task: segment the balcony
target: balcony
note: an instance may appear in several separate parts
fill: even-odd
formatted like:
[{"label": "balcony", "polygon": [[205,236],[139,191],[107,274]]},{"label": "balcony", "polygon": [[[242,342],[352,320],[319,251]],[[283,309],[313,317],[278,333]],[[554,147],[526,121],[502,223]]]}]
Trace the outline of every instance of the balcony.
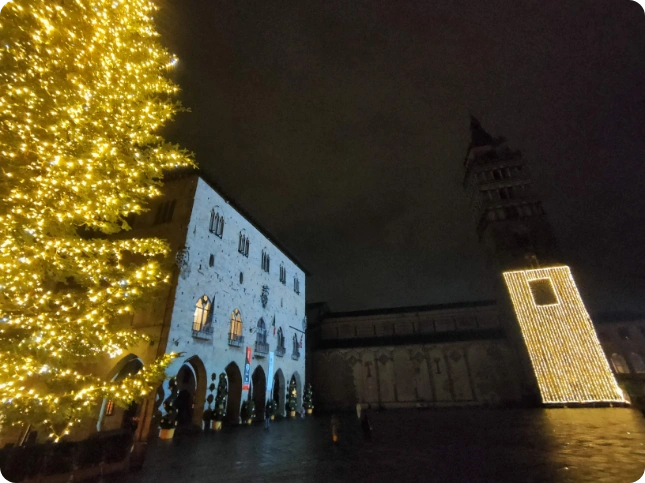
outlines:
[{"label": "balcony", "polygon": [[207,340],[211,340],[213,335],[213,327],[212,325],[201,327],[193,325],[192,336],[197,339]]},{"label": "balcony", "polygon": [[228,343],[230,346],[237,347],[242,347],[244,343],[244,337],[241,335],[236,334],[232,333],[229,333],[228,338]]},{"label": "balcony", "polygon": [[265,357],[269,352],[269,344],[264,342],[256,341],[255,344],[255,353],[256,357]]},{"label": "balcony", "polygon": [[300,356],[300,352],[298,351],[296,352],[294,351],[291,358],[296,361],[299,360]]},{"label": "balcony", "polygon": [[277,347],[275,351],[275,355],[278,357],[282,357],[285,355],[286,351],[285,347]]}]

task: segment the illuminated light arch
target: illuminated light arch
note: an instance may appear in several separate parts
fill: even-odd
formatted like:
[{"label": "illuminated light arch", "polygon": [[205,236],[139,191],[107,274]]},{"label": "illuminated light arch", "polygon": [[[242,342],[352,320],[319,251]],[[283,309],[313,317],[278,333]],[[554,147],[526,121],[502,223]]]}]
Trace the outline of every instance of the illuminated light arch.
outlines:
[{"label": "illuminated light arch", "polygon": [[589,404],[602,402],[607,403],[624,403],[625,399],[610,368],[588,314],[576,286],[569,267],[560,266],[547,268],[505,272],[504,277],[537,381],[543,404],[561,404],[572,403]]}]

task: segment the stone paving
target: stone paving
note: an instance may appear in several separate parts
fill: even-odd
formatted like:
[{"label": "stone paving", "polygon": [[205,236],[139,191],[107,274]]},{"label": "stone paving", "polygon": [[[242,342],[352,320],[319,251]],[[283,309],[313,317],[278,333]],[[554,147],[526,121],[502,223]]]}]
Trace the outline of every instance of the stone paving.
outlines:
[{"label": "stone paving", "polygon": [[340,439],[336,445],[332,442],[329,416],[315,416],[302,419],[275,421],[267,431],[260,422],[252,426],[228,427],[220,433],[178,434],[173,441],[151,441],[143,470],[137,473],[110,477],[110,483],[247,482],[468,482],[495,482],[633,483],[645,473],[645,420],[640,412],[628,409],[598,409],[506,410],[464,409],[460,410],[394,411],[370,412],[373,429],[373,441],[364,441],[356,415],[342,415]]}]

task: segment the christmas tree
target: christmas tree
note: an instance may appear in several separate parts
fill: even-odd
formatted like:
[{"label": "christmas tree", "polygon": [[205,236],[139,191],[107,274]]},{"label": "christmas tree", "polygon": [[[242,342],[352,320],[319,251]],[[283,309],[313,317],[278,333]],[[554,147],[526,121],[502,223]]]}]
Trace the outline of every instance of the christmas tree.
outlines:
[{"label": "christmas tree", "polygon": [[177,407],[178,389],[175,377],[171,378],[169,382],[170,396],[164,401],[163,406],[166,413],[161,417],[160,426],[163,429],[172,429],[176,427],[177,418],[178,412]]},{"label": "christmas tree", "polygon": [[310,383],[308,383],[305,389],[305,391],[303,397],[303,407],[309,412],[314,409],[313,400],[313,393],[312,388]]},{"label": "christmas tree", "polygon": [[288,411],[292,412],[296,411],[297,403],[297,391],[296,380],[292,379],[289,386],[287,396],[287,401],[286,405]]},{"label": "christmas tree", "polygon": [[219,379],[216,397],[215,402],[214,417],[215,421],[222,421],[226,414],[227,400],[228,391],[227,390],[227,382],[225,374],[221,372]]},{"label": "christmas tree", "polygon": [[0,417],[4,424],[29,424],[58,440],[86,415],[96,413],[95,404],[106,397],[124,407],[150,393],[164,377],[164,369],[174,356],[168,355],[133,375],[112,383],[88,374],[86,368],[107,356],[114,358],[146,338],[128,329],[132,311],[169,278],[161,263],[170,248],[159,239],[107,239],[105,235],[129,229],[128,217],[145,211],[147,202],[158,194],[164,170],[194,165],[189,154],[165,142],[156,132],[182,108],[171,97],[179,90],[167,77],[167,71],[177,60],[159,44],[152,17],[157,7],[151,0],[15,0],[3,7],[0,28],[0,111],[3,125],[0,131],[0,227]]}]

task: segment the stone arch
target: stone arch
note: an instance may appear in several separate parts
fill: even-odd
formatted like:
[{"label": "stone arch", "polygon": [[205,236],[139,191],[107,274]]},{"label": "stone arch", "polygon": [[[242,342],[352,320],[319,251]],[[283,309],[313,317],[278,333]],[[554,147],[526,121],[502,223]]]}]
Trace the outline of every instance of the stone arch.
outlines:
[{"label": "stone arch", "polygon": [[[137,420],[140,411],[140,407],[138,403],[132,403],[128,409],[124,409],[116,406],[112,400],[104,399],[102,402],[96,427],[97,431],[117,429],[124,427],[127,423],[131,428],[131,423]],[[141,359],[134,354],[128,354],[119,361],[107,374],[106,380],[112,381],[116,381],[137,373],[142,369],[144,365]]]},{"label": "stone arch", "polygon": [[253,400],[255,404],[256,419],[264,420],[265,413],[267,381],[265,372],[261,365],[258,365],[252,374],[252,378]]},{"label": "stone arch", "polygon": [[177,382],[179,391],[178,402],[178,410],[179,408],[178,420],[179,424],[187,424],[201,427],[202,419],[206,396],[207,382],[207,374],[203,363],[198,356],[192,356],[184,361],[177,374]]},{"label": "stone arch", "polygon": [[231,362],[226,366],[225,371],[228,383],[228,395],[226,421],[232,424],[239,424],[241,399],[242,395],[242,376],[239,368],[235,362]]},{"label": "stone arch", "polygon": [[275,373],[273,377],[272,397],[277,403],[277,414],[281,416],[285,416],[285,398],[287,389],[285,385],[285,378],[282,369],[278,369]]},{"label": "stone arch", "polygon": [[300,376],[298,372],[297,371],[293,373],[291,380],[295,379],[296,385],[296,410],[299,411],[301,407],[302,399],[302,384]]}]

